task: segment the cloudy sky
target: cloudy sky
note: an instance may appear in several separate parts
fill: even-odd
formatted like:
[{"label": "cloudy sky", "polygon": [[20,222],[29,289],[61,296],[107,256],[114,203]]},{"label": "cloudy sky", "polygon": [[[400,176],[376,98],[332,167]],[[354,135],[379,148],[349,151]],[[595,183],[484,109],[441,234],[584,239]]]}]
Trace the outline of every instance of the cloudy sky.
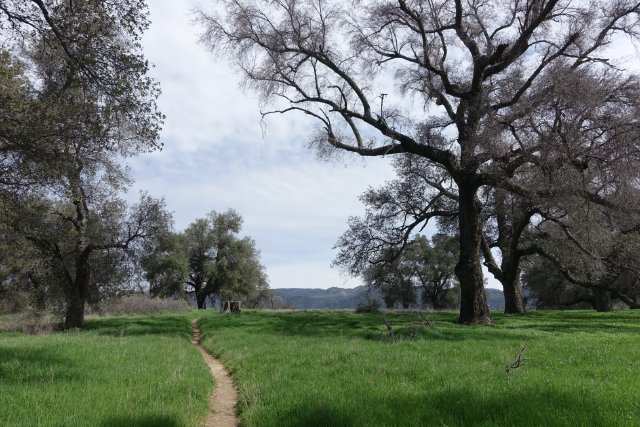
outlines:
[{"label": "cloudy sky", "polygon": [[[173,211],[176,229],[181,230],[213,209],[220,212],[230,208],[237,209],[244,219],[243,234],[253,237],[262,254],[272,288],[295,287],[319,288],[358,286],[361,280],[345,276],[329,266],[336,253],[332,248],[338,237],[345,231],[347,217],[364,212],[358,198],[369,186],[376,187],[393,177],[389,158],[370,158],[348,157],[341,163],[318,162],[304,144],[315,123],[300,115],[271,116],[265,121],[261,121],[259,102],[252,93],[241,90],[237,72],[228,65],[225,59],[216,57],[196,42],[201,29],[192,23],[192,10],[199,6],[210,11],[214,2],[207,0],[149,0],[152,24],[143,41],[147,58],[156,66],[151,73],[161,84],[163,93],[158,103],[166,118],[162,139],[165,148],[161,151],[133,159],[130,164],[135,183],[131,197],[141,189],[156,197],[165,197],[169,209]],[[620,38],[613,43],[608,55],[622,61],[623,65],[638,68],[638,48]],[[486,271],[490,287],[501,287]]]},{"label": "cloudy sky", "polygon": [[370,186],[376,186],[393,177],[388,158],[363,159],[351,156],[340,163],[319,162],[304,145],[314,123],[301,116],[273,116],[261,123],[259,102],[253,94],[242,90],[236,72],[221,58],[216,58],[197,42],[199,28],[191,23],[190,10],[199,3],[194,1],[150,0],[152,26],[143,38],[146,57],[155,65],[152,74],[163,86],[159,106],[167,117],[162,135],[164,150],[133,159],[130,164],[135,183],[133,191],[146,190],[156,197],[165,197],[169,209],[173,211],[176,229],[181,230],[213,209],[219,212],[233,207],[244,217],[243,234],[252,236],[261,252],[272,288],[295,287],[326,288],[334,286],[351,287],[361,284],[359,280],[347,277],[329,266],[336,253],[332,248],[340,234],[345,231],[347,218],[364,210],[357,197]]}]

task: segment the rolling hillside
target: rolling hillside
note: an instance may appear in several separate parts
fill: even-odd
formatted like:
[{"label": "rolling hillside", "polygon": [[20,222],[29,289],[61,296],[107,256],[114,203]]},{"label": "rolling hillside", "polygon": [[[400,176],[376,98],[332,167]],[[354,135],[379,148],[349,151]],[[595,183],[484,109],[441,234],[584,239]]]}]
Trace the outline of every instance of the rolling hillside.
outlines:
[{"label": "rolling hillside", "polygon": [[[365,299],[367,293],[367,289],[364,285],[353,288],[342,288],[334,287],[327,289],[290,288],[272,289],[277,295],[296,309],[353,309]],[[504,310],[503,291],[496,289],[487,289],[487,295],[489,307],[493,310]]]}]

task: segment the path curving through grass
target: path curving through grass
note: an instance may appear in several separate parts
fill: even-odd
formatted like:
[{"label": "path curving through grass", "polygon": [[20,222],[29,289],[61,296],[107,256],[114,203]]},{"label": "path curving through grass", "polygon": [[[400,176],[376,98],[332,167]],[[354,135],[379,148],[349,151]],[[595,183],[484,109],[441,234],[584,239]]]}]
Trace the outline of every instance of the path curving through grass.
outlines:
[{"label": "path curving through grass", "polygon": [[206,427],[234,427],[238,425],[238,420],[235,414],[235,406],[237,402],[238,396],[232,380],[230,376],[224,367],[219,361],[215,359],[200,346],[200,329],[196,320],[192,320],[193,336],[192,345],[200,351],[215,380],[216,386],[210,398],[210,410],[204,425]]},{"label": "path curving through grass", "polygon": [[[223,362],[232,374],[240,396],[238,406],[242,425],[248,427],[323,427],[468,426],[499,427],[640,426],[640,311],[631,310],[602,313],[583,311],[534,311],[521,316],[494,315],[494,325],[489,327],[463,326],[456,322],[458,314],[453,312],[386,312],[385,317],[395,331],[394,340],[390,339],[382,314],[335,311],[244,311],[241,316],[204,313],[199,320],[204,347]],[[521,367],[505,372],[506,366],[512,364],[523,344],[526,348]]]}]

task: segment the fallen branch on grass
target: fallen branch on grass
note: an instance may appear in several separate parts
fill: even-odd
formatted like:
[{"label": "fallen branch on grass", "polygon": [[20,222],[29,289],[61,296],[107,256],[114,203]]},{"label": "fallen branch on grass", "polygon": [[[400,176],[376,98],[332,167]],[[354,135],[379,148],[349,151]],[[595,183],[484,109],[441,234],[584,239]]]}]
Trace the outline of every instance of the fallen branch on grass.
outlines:
[{"label": "fallen branch on grass", "polygon": [[523,356],[523,352],[525,351],[525,347],[526,346],[522,345],[520,350],[516,357],[515,361],[511,364],[506,366],[505,371],[508,374],[511,370],[516,369],[524,365],[525,364],[525,360]]}]

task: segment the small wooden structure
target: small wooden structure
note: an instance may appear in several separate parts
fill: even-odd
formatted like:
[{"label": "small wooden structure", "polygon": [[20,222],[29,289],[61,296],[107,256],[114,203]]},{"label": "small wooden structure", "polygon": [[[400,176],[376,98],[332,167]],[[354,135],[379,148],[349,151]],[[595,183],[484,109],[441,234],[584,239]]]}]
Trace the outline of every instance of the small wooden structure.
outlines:
[{"label": "small wooden structure", "polygon": [[222,301],[221,308],[221,313],[241,313],[240,302],[241,301]]}]

